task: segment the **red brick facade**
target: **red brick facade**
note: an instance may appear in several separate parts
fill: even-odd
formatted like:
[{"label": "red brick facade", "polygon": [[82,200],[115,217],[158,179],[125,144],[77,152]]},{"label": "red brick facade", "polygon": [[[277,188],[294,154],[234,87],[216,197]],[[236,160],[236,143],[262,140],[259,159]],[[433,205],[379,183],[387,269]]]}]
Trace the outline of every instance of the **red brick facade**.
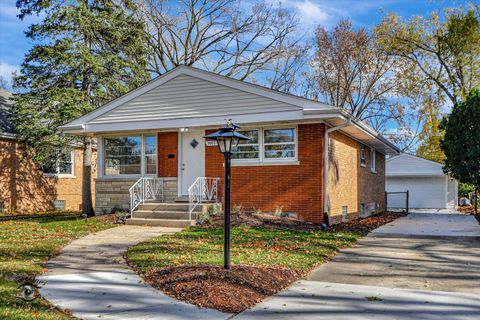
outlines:
[{"label": "red brick facade", "polygon": [[178,177],[178,132],[159,132],[158,135],[158,177]]},{"label": "red brick facade", "polygon": [[[280,165],[232,166],[232,182],[231,191],[232,205],[241,205],[243,210],[252,210],[259,209],[265,212],[273,212],[281,207],[283,212],[294,212],[306,220],[318,223],[323,223],[323,146],[324,124],[303,124],[298,126],[298,164]],[[206,176],[223,178],[223,157],[216,146],[206,146]]]},{"label": "red brick facade", "polygon": [[[53,210],[54,208],[54,200],[65,200],[65,210],[80,211],[81,209],[82,198],[83,152],[80,148],[75,149],[75,154],[74,165],[75,170],[74,175],[67,177],[48,176],[44,175],[42,171],[37,169],[31,160],[23,158],[19,145],[15,140],[9,139],[0,139],[0,200],[3,204],[3,209],[5,213],[30,213]],[[96,177],[96,165],[93,165],[92,177]],[[92,194],[95,190],[95,183],[92,178]],[[93,153],[93,163],[96,164],[96,152]],[[91,197],[95,198],[94,193]]]}]

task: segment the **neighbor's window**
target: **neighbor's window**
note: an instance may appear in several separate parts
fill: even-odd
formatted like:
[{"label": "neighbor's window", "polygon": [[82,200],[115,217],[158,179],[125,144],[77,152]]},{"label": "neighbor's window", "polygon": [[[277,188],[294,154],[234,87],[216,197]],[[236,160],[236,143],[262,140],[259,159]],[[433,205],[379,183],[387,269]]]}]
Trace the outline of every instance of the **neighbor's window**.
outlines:
[{"label": "neighbor's window", "polygon": [[105,158],[104,162],[105,170],[105,175],[118,175],[141,174],[142,138],[141,136],[129,136],[127,137],[120,137],[104,138]]},{"label": "neighbor's window", "polygon": [[65,210],[66,201],[64,200],[54,200],[54,209],[57,210]]},{"label": "neighbor's window", "polygon": [[286,129],[272,129],[264,130],[264,157],[267,159],[291,159],[295,158],[295,129],[291,128]]},{"label": "neighbor's window", "polygon": [[240,131],[238,132],[252,139],[250,140],[241,140],[238,145],[233,154],[233,159],[259,159],[259,129],[255,130],[250,130]]},{"label": "neighbor's window", "polygon": [[146,136],[144,137],[145,145],[145,149],[144,154],[145,152],[144,160],[145,158],[145,173],[148,174],[156,174],[157,172],[157,139],[156,135],[151,135],[153,136]]},{"label": "neighbor's window", "polygon": [[366,166],[366,147],[363,145],[361,145],[360,154],[360,165],[364,167]]},{"label": "neighbor's window", "polygon": [[376,154],[375,149],[372,148],[371,151],[371,160],[370,162],[371,166],[371,170],[372,172],[376,172]]},{"label": "neighbor's window", "polygon": [[238,147],[234,150],[233,159],[244,161],[254,160],[256,162],[265,162],[281,160],[294,160],[296,157],[296,128],[262,128],[258,129],[244,130],[238,132],[251,138],[251,140],[244,141],[240,141]]},{"label": "neighbor's window", "polygon": [[70,151],[72,152],[67,152],[62,154],[58,157],[45,165],[43,168],[43,172],[48,175],[74,175],[74,151]]},{"label": "neighbor's window", "polygon": [[347,222],[348,218],[347,216],[348,212],[348,206],[342,206],[342,222]]}]

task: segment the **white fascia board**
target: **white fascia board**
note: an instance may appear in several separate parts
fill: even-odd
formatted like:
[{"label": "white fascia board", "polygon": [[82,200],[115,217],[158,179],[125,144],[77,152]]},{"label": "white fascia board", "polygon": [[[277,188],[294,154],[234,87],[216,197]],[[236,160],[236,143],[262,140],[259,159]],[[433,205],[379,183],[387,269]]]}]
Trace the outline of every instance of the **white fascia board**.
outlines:
[{"label": "white fascia board", "polygon": [[5,132],[0,132],[0,138],[12,140],[18,139],[17,138],[16,134],[9,133]]},{"label": "white fascia board", "polygon": [[73,134],[78,134],[101,133],[139,130],[172,129],[186,127],[196,127],[217,126],[225,124],[225,120],[230,118],[236,123],[241,125],[258,123],[282,121],[291,121],[302,120],[303,115],[301,110],[297,111],[288,111],[272,113],[263,113],[236,115],[229,116],[229,115],[214,117],[170,119],[163,120],[141,121],[112,123],[92,124],[87,124],[83,130],[74,129],[70,131],[68,127],[63,128],[63,132]]},{"label": "white fascia board", "polygon": [[446,175],[437,171],[420,171],[400,172],[393,172],[389,171],[391,172],[386,172],[386,177],[436,177],[442,177]]}]

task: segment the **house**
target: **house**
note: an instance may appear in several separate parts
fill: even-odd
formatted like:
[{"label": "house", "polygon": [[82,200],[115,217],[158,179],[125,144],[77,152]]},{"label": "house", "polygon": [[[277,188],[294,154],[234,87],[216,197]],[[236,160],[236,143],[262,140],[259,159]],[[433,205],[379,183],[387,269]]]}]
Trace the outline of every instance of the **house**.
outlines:
[{"label": "house", "polygon": [[51,168],[39,170],[32,161],[23,157],[20,145],[17,140],[14,127],[9,120],[9,116],[11,105],[11,95],[8,91],[0,90],[0,213],[29,213],[54,210],[64,210],[77,211],[81,210],[82,194],[81,190],[83,153],[82,149],[73,147],[71,151],[57,160]]},{"label": "house", "polygon": [[[386,192],[398,192],[409,191],[409,208],[415,208],[455,209],[458,202],[458,181],[443,172],[442,168],[442,164],[405,153],[387,159],[386,164]],[[404,207],[403,200],[398,197],[392,197],[388,204],[388,208],[397,208]]]},{"label": "house", "polygon": [[[294,213],[307,221],[323,223],[325,214],[329,214],[332,221],[384,210],[385,154],[398,154],[398,148],[362,122],[350,118],[347,113],[338,108],[186,66],[180,66],[107,104],[61,127],[64,133],[93,136],[98,139],[98,175],[96,181],[96,212],[110,212],[114,206],[134,210],[131,222],[150,223],[153,218],[165,219],[162,215],[169,207],[175,211],[184,210],[186,206],[173,202],[188,199],[189,220],[193,209],[198,203],[222,198],[223,158],[215,144],[202,138],[225,124],[225,118],[241,125],[240,132],[250,137],[250,141],[241,143],[233,155],[231,197],[232,204],[251,211]],[[144,204],[149,200],[171,204],[167,205]]]}]

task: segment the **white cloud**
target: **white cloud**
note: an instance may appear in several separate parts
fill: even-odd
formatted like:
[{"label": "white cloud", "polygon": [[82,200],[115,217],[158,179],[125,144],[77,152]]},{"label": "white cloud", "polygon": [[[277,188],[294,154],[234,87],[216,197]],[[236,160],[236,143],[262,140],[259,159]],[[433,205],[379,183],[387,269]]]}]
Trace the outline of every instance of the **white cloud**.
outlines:
[{"label": "white cloud", "polygon": [[320,24],[325,24],[329,20],[330,16],[325,9],[320,6],[317,2],[309,0],[288,0],[281,2],[282,6],[289,8],[295,9],[302,24],[307,27],[315,27]]},{"label": "white cloud", "polygon": [[20,67],[18,66],[9,64],[4,62],[0,62],[0,77],[1,77],[6,80],[9,86],[11,86],[12,82],[12,74],[20,69]]},{"label": "white cloud", "polygon": [[305,0],[297,4],[297,9],[299,12],[301,19],[303,19],[304,23],[308,25],[315,25],[322,24],[328,22],[329,16],[326,11],[325,11],[317,4],[309,0]]}]

